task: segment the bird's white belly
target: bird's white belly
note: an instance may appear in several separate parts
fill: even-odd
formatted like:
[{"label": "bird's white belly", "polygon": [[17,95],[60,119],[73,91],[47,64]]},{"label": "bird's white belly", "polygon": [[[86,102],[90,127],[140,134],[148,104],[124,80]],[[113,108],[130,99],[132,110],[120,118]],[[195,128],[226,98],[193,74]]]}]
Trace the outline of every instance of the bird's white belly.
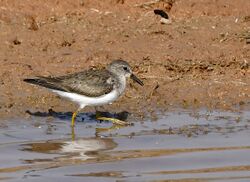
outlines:
[{"label": "bird's white belly", "polygon": [[69,99],[74,102],[78,103],[82,108],[89,105],[89,106],[93,106],[104,105],[110,103],[114,101],[119,97],[119,93],[115,90],[107,94],[97,97],[90,97],[74,93],[65,92],[56,90],[51,90],[61,96]]}]

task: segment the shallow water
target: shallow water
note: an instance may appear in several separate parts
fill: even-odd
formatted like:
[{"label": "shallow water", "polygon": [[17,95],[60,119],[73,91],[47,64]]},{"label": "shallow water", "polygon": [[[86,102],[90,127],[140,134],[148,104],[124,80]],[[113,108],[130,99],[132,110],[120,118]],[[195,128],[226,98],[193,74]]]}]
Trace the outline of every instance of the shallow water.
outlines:
[{"label": "shallow water", "polygon": [[134,122],[133,126],[118,128],[112,127],[110,123],[84,122],[77,122],[75,130],[71,130],[69,119],[53,119],[34,117],[27,121],[8,121],[1,125],[0,132],[0,181],[85,181],[162,181],[166,180],[181,181],[250,181],[250,112],[245,111],[234,113],[235,112],[181,111],[159,115],[159,119],[155,121],[146,120],[142,122]]}]

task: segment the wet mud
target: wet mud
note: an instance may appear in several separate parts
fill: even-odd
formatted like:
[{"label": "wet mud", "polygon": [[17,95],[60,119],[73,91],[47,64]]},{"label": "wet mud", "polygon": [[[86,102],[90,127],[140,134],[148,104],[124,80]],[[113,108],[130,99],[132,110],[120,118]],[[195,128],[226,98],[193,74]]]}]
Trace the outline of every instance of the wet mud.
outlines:
[{"label": "wet mud", "polygon": [[56,119],[51,122],[47,122],[42,118],[36,118],[33,122],[21,121],[17,122],[13,121],[6,122],[4,127],[0,127],[0,150],[1,154],[0,175],[4,181],[42,181],[46,180],[75,181],[165,181],[225,181],[229,180],[248,181],[250,178],[250,167],[249,154],[250,148],[249,137],[250,129],[249,124],[250,112],[212,112],[204,110],[194,112],[187,110],[182,110],[178,112],[165,113],[165,115],[161,115],[157,121],[145,120],[141,123],[135,122],[133,126],[114,128],[109,122],[101,123],[97,123],[91,119],[87,122],[78,122],[74,130],[70,130],[69,121]]},{"label": "wet mud", "polygon": [[[249,108],[250,79],[249,70],[249,6],[249,1],[242,0],[238,1],[202,1],[191,0],[161,1],[154,3],[140,0],[126,1],[107,0],[103,1],[77,1],[67,0],[63,2],[46,1],[40,0],[35,2],[27,0],[25,1],[4,1],[0,2],[1,9],[0,14],[0,60],[1,64],[0,71],[0,114],[1,118],[29,117],[25,111],[30,110],[34,112],[46,112],[50,109],[60,112],[73,112],[78,107],[73,104],[60,98],[44,89],[24,83],[23,79],[39,75],[46,76],[56,76],[75,72],[94,67],[103,67],[114,59],[122,58],[128,61],[140,78],[144,81],[145,85],[143,89],[129,82],[126,94],[111,106],[105,106],[105,111],[116,112],[127,111],[140,117],[159,109],[168,110],[172,108],[204,108],[231,110]],[[161,23],[161,15],[153,13],[155,9],[165,11],[171,21],[167,24]],[[94,108],[86,108],[85,112],[94,111]]]}]

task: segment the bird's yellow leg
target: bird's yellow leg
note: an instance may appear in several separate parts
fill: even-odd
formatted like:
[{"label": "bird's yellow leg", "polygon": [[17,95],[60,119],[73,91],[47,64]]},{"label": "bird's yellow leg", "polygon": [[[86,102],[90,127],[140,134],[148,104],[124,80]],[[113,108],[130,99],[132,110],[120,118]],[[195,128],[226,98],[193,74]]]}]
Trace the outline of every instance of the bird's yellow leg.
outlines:
[{"label": "bird's yellow leg", "polygon": [[74,127],[75,119],[78,113],[78,109],[77,111],[73,113],[71,121],[71,126]]},{"label": "bird's yellow leg", "polygon": [[71,136],[73,142],[75,139],[75,131],[74,127],[71,127]]},{"label": "bird's yellow leg", "polygon": [[120,120],[116,118],[110,118],[106,117],[96,116],[98,120],[102,120],[111,121],[113,124],[125,126],[128,125],[130,125],[130,123],[125,121]]}]

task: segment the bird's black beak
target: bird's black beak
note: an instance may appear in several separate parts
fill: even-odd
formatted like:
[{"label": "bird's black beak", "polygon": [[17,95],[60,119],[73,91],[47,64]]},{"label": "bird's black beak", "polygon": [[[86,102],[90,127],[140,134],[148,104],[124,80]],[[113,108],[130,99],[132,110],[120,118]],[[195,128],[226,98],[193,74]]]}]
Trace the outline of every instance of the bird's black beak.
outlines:
[{"label": "bird's black beak", "polygon": [[130,78],[142,86],[144,85],[142,81],[137,77],[133,74],[131,74]]}]

